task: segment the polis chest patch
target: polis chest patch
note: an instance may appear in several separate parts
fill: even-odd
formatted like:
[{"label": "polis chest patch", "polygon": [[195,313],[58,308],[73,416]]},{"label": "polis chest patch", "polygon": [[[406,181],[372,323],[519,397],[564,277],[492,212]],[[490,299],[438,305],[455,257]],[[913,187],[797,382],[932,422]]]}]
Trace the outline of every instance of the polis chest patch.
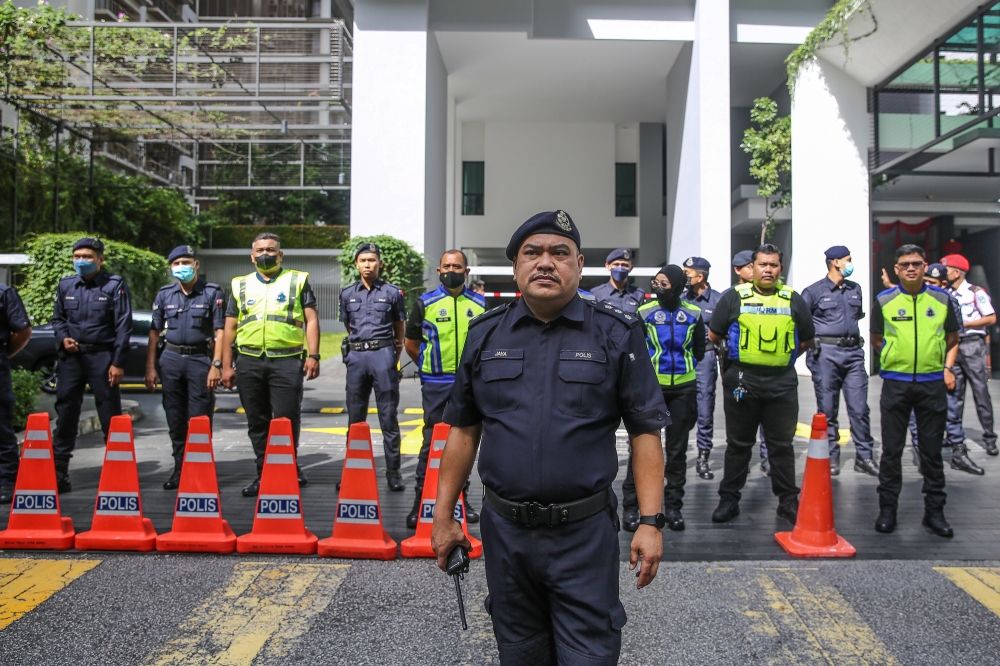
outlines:
[{"label": "polis chest patch", "polygon": [[912,321],[913,317],[908,315],[906,308],[899,308],[897,311],[897,316],[891,317],[891,321]]}]

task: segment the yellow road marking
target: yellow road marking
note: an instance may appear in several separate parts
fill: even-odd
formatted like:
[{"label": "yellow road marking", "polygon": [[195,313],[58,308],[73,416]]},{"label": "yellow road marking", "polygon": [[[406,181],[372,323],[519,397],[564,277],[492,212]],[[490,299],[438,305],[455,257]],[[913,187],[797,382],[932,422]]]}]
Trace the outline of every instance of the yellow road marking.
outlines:
[{"label": "yellow road marking", "polygon": [[5,628],[81,576],[98,565],[101,560],[0,559],[0,629]]},{"label": "yellow road marking", "polygon": [[[349,431],[349,427],[330,427],[326,428],[302,428],[302,431],[326,434],[339,435],[347,435]],[[371,429],[370,433],[381,433],[381,429]]]},{"label": "yellow road marking", "polygon": [[272,663],[286,658],[297,640],[308,631],[311,620],[327,607],[345,577],[350,565],[336,564],[273,564],[265,562],[244,562],[235,565],[233,574],[225,588],[216,589],[180,627],[181,633],[147,657],[145,664],[160,666],[176,664],[239,665],[249,666],[259,657],[258,663]]},{"label": "yellow road marking", "polygon": [[[799,422],[796,426],[796,436],[807,440],[811,438],[812,430],[811,425]],[[851,438],[851,434],[850,429],[839,429],[838,432],[839,435],[838,444],[843,445],[849,442]]]},{"label": "yellow road marking", "polygon": [[747,586],[743,580],[735,581],[737,596],[747,604],[743,614],[749,620],[751,631],[772,648],[769,654],[761,654],[766,664],[815,664],[871,666],[900,666],[898,662],[865,621],[835,587],[819,579],[819,574],[807,569],[760,569],[755,575],[756,586]]},{"label": "yellow road marking", "polygon": [[1000,616],[1000,568],[968,567],[963,568],[955,567],[935,567],[934,569],[967,593],[993,613]]},{"label": "yellow road marking", "polygon": [[340,414],[344,413],[345,409],[341,407],[325,407],[320,409],[320,413],[333,414]]},{"label": "yellow road marking", "polygon": [[417,427],[407,432],[402,438],[400,451],[402,455],[418,455],[423,443],[423,437],[422,420],[417,421],[421,427]]},{"label": "yellow road marking", "polygon": [[403,411],[404,414],[409,415],[423,415],[423,408],[405,408]]},{"label": "yellow road marking", "polygon": [[415,419],[404,421],[399,422],[398,425],[402,427],[403,426],[415,426],[422,427],[424,423],[423,419],[421,418],[419,419]]},{"label": "yellow road marking", "polygon": [[241,414],[245,414],[245,409],[242,407],[240,407],[236,409],[235,413]]}]

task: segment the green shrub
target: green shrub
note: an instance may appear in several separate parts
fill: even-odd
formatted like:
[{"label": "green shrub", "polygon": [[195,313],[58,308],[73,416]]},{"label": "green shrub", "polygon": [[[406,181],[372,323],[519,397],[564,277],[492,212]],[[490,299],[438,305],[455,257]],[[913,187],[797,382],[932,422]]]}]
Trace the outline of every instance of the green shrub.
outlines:
[{"label": "green shrub", "polygon": [[260,233],[269,232],[277,234],[281,239],[282,249],[301,249],[324,248],[334,249],[340,247],[349,236],[349,226],[279,225],[258,226],[254,225],[218,225],[205,230],[204,234],[210,247],[220,249],[227,248],[250,249],[254,238]]},{"label": "green shrub", "polygon": [[15,432],[24,429],[29,415],[37,411],[38,401],[38,395],[43,377],[40,372],[34,372],[22,369],[15,369],[11,372],[15,397],[14,419],[13,423]]},{"label": "green shrub", "polygon": [[406,242],[388,235],[377,235],[366,237],[354,237],[347,240],[341,247],[343,254],[341,258],[342,281],[345,286],[358,281],[361,277],[353,260],[355,250],[363,243],[374,243],[379,246],[384,267],[380,275],[381,279],[397,286],[403,290],[408,309],[412,307],[417,297],[424,292],[423,274],[426,266],[425,258]]},{"label": "green shrub", "polygon": [[[51,319],[56,288],[61,278],[74,272],[72,261],[72,246],[81,237],[81,233],[67,234],[43,234],[31,237],[23,245],[23,250],[33,262],[20,268],[25,278],[19,291],[34,326],[46,323]],[[158,289],[169,281],[167,261],[163,256],[116,241],[104,240],[106,261],[105,268],[109,273],[120,275],[125,279],[131,294],[133,309],[149,310]]]}]

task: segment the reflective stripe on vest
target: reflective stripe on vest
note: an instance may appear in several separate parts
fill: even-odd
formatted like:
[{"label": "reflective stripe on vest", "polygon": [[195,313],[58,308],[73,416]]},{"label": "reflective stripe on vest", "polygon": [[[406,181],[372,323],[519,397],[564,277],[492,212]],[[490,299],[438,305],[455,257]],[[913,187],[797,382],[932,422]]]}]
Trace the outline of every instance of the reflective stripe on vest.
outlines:
[{"label": "reflective stripe on vest", "polygon": [[944,326],[948,310],[951,306],[950,298],[946,292],[938,288],[926,286],[915,297],[897,286],[876,296],[884,318],[884,343],[880,356],[880,377],[899,381],[918,382],[942,380],[946,351],[946,338]]},{"label": "reflective stripe on vest", "polygon": [[660,386],[674,386],[692,382],[696,379],[695,370],[697,362],[693,355],[693,337],[696,324],[701,312],[699,308],[683,301],[675,312],[664,309],[655,301],[641,306],[637,313],[645,325],[646,341],[650,356]]},{"label": "reflective stripe on vest", "polygon": [[469,322],[484,312],[486,307],[470,296],[471,292],[465,290],[456,298],[443,289],[443,287],[420,297],[424,306],[424,318],[422,324],[422,338],[420,346],[419,365],[421,376],[425,381],[452,382],[457,368],[468,333]]},{"label": "reflective stripe on vest", "polygon": [[763,295],[753,289],[753,284],[736,285],[734,289],[740,297],[740,313],[736,321],[730,324],[728,346],[729,358],[748,364],[777,367],[792,365],[797,357],[798,337],[790,306],[793,290],[787,286],[783,286],[770,295]]},{"label": "reflective stripe on vest", "polygon": [[270,357],[292,356],[301,354],[305,346],[305,320],[301,300],[302,289],[308,277],[306,272],[284,269],[276,279],[268,283],[261,282],[255,274],[234,278],[232,282],[232,292],[238,295],[239,316],[236,344],[241,353],[258,356],[264,354]]}]

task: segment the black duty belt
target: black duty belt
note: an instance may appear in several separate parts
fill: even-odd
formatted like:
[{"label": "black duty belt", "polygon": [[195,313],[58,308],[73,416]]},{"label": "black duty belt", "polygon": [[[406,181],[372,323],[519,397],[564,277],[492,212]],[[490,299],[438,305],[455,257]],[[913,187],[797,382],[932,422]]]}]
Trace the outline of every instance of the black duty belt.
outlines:
[{"label": "black duty belt", "polygon": [[376,340],[356,341],[348,341],[349,351],[366,351],[377,350],[382,348],[395,346],[395,341],[392,339],[380,339]]},{"label": "black duty belt", "polygon": [[79,353],[93,353],[109,351],[113,351],[114,345],[110,343],[95,343],[91,344],[85,343],[78,343],[77,348]]},{"label": "black duty belt", "polygon": [[863,345],[864,341],[863,337],[857,336],[834,337],[830,336],[815,336],[815,340],[822,345],[828,345],[848,348],[859,347]]},{"label": "black duty belt", "polygon": [[209,355],[209,346],[206,342],[200,345],[175,345],[169,342],[165,342],[165,349],[181,355]]},{"label": "black duty belt", "polygon": [[544,505],[534,502],[514,502],[503,499],[486,486],[485,491],[485,500],[501,515],[528,528],[541,527],[553,527],[582,520],[601,512],[610,502],[610,488],[583,499],[568,503]]}]

